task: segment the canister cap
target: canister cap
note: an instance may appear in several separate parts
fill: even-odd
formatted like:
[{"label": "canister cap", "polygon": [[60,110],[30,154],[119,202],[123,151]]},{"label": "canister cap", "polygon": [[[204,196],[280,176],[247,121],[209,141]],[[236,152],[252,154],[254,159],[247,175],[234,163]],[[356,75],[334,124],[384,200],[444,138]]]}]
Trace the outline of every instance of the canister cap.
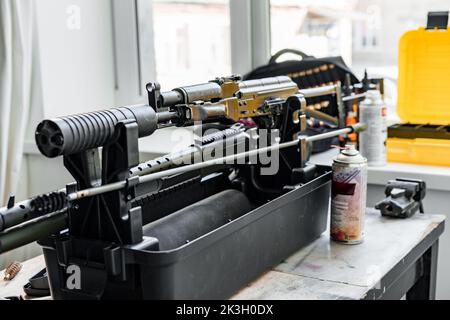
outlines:
[{"label": "canister cap", "polygon": [[340,162],[349,163],[362,163],[367,162],[366,158],[363,157],[355,147],[355,145],[351,144],[347,144],[345,147],[338,156],[337,155],[336,161]]}]

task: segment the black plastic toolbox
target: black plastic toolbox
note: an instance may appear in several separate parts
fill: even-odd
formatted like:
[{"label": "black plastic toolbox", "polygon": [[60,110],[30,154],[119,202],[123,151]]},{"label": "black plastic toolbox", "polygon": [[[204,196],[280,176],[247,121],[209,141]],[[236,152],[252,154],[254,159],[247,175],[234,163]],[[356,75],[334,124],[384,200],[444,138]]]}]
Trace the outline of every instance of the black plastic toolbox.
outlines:
[{"label": "black plastic toolbox", "polygon": [[[159,251],[156,239],[146,237],[144,242],[133,246],[119,247],[114,251],[106,244],[98,250],[107,249],[121,257],[122,264],[114,268],[125,268],[127,280],[113,279],[111,268],[103,265],[70,259],[66,262],[64,258],[77,252],[68,252],[70,247],[84,247],[79,243],[75,246],[71,246],[69,242],[78,240],[63,237],[54,239],[44,244],[44,251],[53,299],[90,299],[94,298],[127,299],[222,299],[230,297],[263,273],[318,237],[326,230],[330,198],[331,173],[329,168],[324,167],[317,178],[277,198],[198,238],[172,250]],[[67,289],[66,284],[68,277],[67,266],[71,264],[77,264],[81,270],[81,291]]]}]

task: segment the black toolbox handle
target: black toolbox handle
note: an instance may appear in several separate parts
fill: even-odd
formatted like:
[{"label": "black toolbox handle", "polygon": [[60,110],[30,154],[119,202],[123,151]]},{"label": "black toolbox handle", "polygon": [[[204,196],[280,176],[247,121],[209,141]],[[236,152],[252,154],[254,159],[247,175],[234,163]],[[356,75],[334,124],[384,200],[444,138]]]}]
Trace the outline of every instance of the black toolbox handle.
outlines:
[{"label": "black toolbox handle", "polygon": [[429,12],[428,15],[427,21],[427,25],[426,29],[436,29],[434,28],[441,29],[447,29],[449,17],[449,11],[438,11],[434,12]]},{"label": "black toolbox handle", "polygon": [[307,58],[311,58],[313,56],[310,56],[299,50],[293,49],[283,49],[279,51],[272,56],[269,61],[269,64],[274,64],[279,57],[287,53],[291,53],[299,56],[303,59]]}]

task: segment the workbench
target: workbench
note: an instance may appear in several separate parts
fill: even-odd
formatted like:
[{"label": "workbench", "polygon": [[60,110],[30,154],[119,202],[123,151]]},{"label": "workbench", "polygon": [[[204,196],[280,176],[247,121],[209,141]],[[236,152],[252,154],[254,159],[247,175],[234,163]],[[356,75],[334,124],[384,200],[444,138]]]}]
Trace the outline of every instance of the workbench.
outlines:
[{"label": "workbench", "polygon": [[[446,215],[447,219],[450,218],[450,167],[432,166],[415,164],[399,163],[387,163],[387,165],[378,167],[368,167],[368,174],[367,201],[367,206],[372,207],[386,196],[384,194],[386,183],[390,180],[394,180],[397,178],[405,178],[420,179],[425,181],[427,185],[426,195],[423,201],[425,211]],[[450,267],[450,233],[447,229],[441,237],[439,252],[438,275],[436,293],[437,299],[448,300],[450,299]],[[322,165],[331,165],[332,159],[336,157],[339,151],[334,149],[311,156],[311,162]]]},{"label": "workbench", "polygon": [[[366,229],[364,243],[356,245],[347,245],[330,241],[328,231],[307,247],[300,250],[236,294],[232,299],[399,299],[405,296],[409,299],[435,299],[435,294],[439,236],[444,232],[445,217],[441,215],[418,214],[408,219],[395,219],[382,217],[375,209],[368,209],[366,216]],[[16,278],[9,282],[0,280],[0,297],[22,295],[22,287],[29,278],[44,268],[44,260],[41,255],[24,263],[22,270]]]}]

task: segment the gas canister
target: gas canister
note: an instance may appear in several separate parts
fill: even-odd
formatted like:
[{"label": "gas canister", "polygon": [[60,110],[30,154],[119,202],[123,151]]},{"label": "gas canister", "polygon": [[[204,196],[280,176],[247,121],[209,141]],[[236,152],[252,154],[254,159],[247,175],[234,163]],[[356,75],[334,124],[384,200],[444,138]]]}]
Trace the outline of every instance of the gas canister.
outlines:
[{"label": "gas canister", "polygon": [[367,181],[367,159],[362,156],[356,149],[354,145],[346,145],[345,149],[334,159],[332,167],[332,188],[331,211],[331,220],[330,235],[331,239],[337,241],[349,244],[356,244],[362,242],[364,229],[364,220],[366,205]]}]

